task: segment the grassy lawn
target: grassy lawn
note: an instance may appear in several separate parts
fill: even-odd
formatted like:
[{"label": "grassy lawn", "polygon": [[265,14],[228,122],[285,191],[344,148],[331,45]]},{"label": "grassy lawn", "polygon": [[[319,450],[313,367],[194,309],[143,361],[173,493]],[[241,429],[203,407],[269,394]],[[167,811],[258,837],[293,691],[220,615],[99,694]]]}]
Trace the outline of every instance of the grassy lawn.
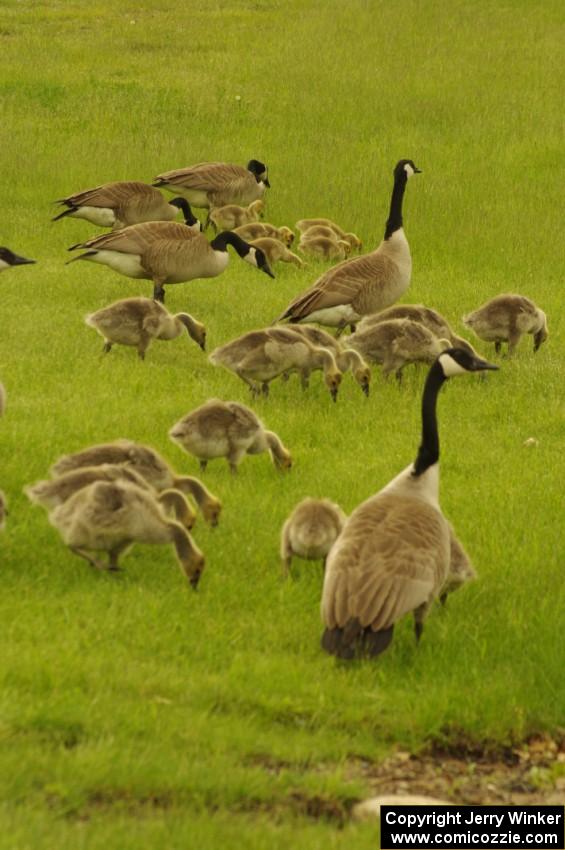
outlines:
[{"label": "grassy lawn", "polygon": [[[417,752],[432,742],[504,746],[565,723],[563,547],[558,530],[563,514],[563,390],[562,93],[557,69],[564,22],[561,2],[476,3],[261,0],[183,3],[173,0],[118,4],[102,0],[3,0],[0,28],[2,243],[39,262],[1,275],[0,376],[8,392],[8,410],[0,425],[0,478],[11,512],[0,540],[2,637],[0,675],[0,848],[301,848],[375,848],[377,827],[347,823],[347,808],[367,791],[350,769],[355,759],[377,760],[397,746]],[[234,480],[223,461],[210,464],[204,480],[225,504],[219,527],[212,531],[199,520],[194,535],[208,560],[198,593],[186,587],[170,548],[136,547],[118,576],[95,574],[65,549],[45,515],[22,495],[23,485],[44,477],[59,454],[121,436],[153,444],[184,474],[198,474],[197,464],[166,437],[173,422],[211,396],[250,402],[244,383],[216,368],[187,337],[153,346],[143,364],[132,349],[116,348],[102,360],[100,338],[83,324],[83,316],[123,296],[151,293],[151,286],[84,262],[65,267],[67,247],[96,233],[96,227],[71,218],[51,224],[54,199],[108,180],[140,179],[206,159],[244,163],[253,156],[269,164],[268,221],[292,226],[298,218],[328,214],[372,248],[382,237],[396,160],[410,156],[424,172],[408,184],[404,211],[415,271],[405,301],[436,307],[462,332],[460,317],[501,291],[527,294],[547,312],[551,338],[534,357],[530,338],[484,382],[473,377],[451,382],[438,402],[442,453],[442,505],[473,559],[480,579],[431,615],[417,650],[408,619],[398,627],[391,649],[376,663],[339,664],[319,649],[320,566],[295,560],[291,580],[281,581],[278,553],[280,527],[293,506],[306,495],[330,497],[348,512],[411,461],[417,449],[423,371],[407,370],[402,389],[375,376],[368,401],[348,375],[334,406],[318,373],[304,396],[296,379],[273,384],[270,398],[253,406],[293,452],[291,474],[278,475],[266,455],[246,459]],[[278,265],[276,281],[256,272],[233,255],[223,277],[168,288],[167,306],[192,313],[207,325],[209,349],[273,318],[326,267]]]}]

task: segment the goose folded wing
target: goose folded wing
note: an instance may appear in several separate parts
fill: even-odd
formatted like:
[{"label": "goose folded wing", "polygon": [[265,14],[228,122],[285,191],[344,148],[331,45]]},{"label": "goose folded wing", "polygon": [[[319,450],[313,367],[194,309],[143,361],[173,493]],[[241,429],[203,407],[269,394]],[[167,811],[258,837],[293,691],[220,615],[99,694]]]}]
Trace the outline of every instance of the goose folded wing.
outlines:
[{"label": "goose folded wing", "polygon": [[142,254],[152,245],[157,242],[168,239],[173,240],[188,240],[200,234],[195,234],[185,225],[173,222],[147,222],[97,236],[77,246],[78,247],[99,250],[111,250],[123,253]]}]

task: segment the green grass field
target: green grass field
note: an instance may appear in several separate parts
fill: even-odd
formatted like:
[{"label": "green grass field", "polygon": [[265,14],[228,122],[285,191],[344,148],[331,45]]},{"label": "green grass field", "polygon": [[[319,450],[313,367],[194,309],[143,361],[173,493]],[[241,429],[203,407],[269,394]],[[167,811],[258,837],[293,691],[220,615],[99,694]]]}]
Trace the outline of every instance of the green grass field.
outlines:
[{"label": "green grass field", "polygon": [[[0,26],[2,243],[39,262],[1,275],[0,376],[8,392],[8,410],[0,425],[0,483],[9,500],[8,524],[0,539],[2,631],[0,713],[1,848],[296,848],[375,848],[377,827],[313,817],[333,806],[343,813],[368,790],[349,768],[355,759],[377,760],[397,746],[417,751],[434,742],[495,748],[565,724],[563,547],[558,529],[563,513],[562,185],[563,181],[562,93],[557,66],[565,16],[559,2],[418,3],[246,0],[117,4],[102,0],[3,0]],[[43,511],[28,504],[21,487],[44,476],[59,454],[121,436],[153,444],[184,474],[197,474],[197,463],[167,439],[170,425],[210,396],[250,402],[244,384],[217,368],[186,338],[152,346],[144,363],[124,347],[101,359],[101,339],[83,324],[85,314],[128,294],[150,294],[151,286],[84,262],[65,267],[67,246],[97,233],[89,223],[69,219],[51,224],[52,200],[108,180],[140,179],[206,159],[244,163],[254,156],[270,166],[267,220],[290,225],[303,216],[330,215],[373,247],[382,237],[396,160],[410,156],[423,171],[407,188],[404,216],[415,269],[405,301],[433,305],[461,331],[460,317],[498,292],[515,291],[533,298],[549,315],[550,339],[534,357],[530,338],[484,382],[472,377],[452,382],[441,395],[442,505],[474,561],[480,578],[430,617],[418,649],[408,619],[398,627],[392,648],[376,663],[338,664],[320,650],[320,566],[296,560],[291,581],[281,581],[278,554],[280,526],[295,503],[306,495],[331,497],[349,511],[414,459],[419,439],[419,405],[424,372],[408,370],[402,389],[375,375],[368,401],[348,376],[334,406],[317,374],[305,396],[295,380],[273,383],[270,399],[255,402],[255,410],[293,452],[293,470],[278,475],[266,455],[245,460],[236,479],[220,460],[210,465],[204,481],[225,503],[220,525],[213,532],[199,520],[194,535],[208,560],[198,593],[187,588],[170,548],[135,547],[119,576],[96,574],[65,549]],[[195,314],[208,328],[209,350],[246,330],[266,325],[325,268],[278,265],[274,282],[233,256],[223,277],[168,288],[167,306]]]}]

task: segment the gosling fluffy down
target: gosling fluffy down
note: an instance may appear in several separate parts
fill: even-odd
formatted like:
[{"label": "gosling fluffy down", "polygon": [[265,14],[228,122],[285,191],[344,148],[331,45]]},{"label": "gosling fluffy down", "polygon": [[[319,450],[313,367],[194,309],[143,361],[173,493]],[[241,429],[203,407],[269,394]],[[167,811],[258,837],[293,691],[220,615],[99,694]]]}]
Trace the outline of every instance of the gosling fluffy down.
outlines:
[{"label": "gosling fluffy down", "polygon": [[374,325],[363,331],[358,331],[349,337],[349,347],[356,349],[369,363],[382,363],[382,372],[385,377],[394,371],[400,381],[403,368],[408,364],[418,362],[432,363],[440,353],[451,346],[448,340],[438,340],[436,336],[424,326],[408,319],[394,319]]},{"label": "gosling fluffy down", "polygon": [[532,334],[534,338],[534,353],[538,350],[541,345],[548,337],[547,315],[529,299],[523,296],[515,294],[502,294],[494,298],[463,318],[464,324],[471,328],[480,339],[489,342],[494,342],[496,353],[500,352],[502,342],[508,342],[508,354],[512,355],[523,334]]},{"label": "gosling fluffy down", "polygon": [[346,516],[339,505],[327,499],[306,498],[297,505],[284,523],[281,533],[280,552],[284,576],[288,574],[293,555],[308,560],[323,560],[325,568],[326,557],[342,529],[346,520]]}]

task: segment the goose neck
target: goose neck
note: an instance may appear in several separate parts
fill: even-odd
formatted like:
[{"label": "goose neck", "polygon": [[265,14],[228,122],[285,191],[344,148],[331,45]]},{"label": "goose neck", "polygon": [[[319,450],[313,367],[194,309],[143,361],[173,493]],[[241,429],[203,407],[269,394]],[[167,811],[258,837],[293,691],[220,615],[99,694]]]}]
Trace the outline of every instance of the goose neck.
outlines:
[{"label": "goose neck", "polygon": [[390,206],[389,215],[386,224],[384,239],[387,240],[398,230],[403,227],[402,210],[402,206],[407,180],[407,175],[405,171],[401,169],[395,176]]},{"label": "goose neck", "polygon": [[436,409],[437,405],[437,398],[440,390],[446,379],[439,361],[436,361],[430,369],[426,381],[422,398],[422,435],[421,442],[412,472],[413,477],[420,477],[431,465],[438,463],[440,451]]},{"label": "goose neck", "polygon": [[227,245],[231,245],[242,258],[249,252],[250,248],[249,244],[243,240],[240,236],[232,231],[222,231],[210,244],[215,251],[227,252]]}]

